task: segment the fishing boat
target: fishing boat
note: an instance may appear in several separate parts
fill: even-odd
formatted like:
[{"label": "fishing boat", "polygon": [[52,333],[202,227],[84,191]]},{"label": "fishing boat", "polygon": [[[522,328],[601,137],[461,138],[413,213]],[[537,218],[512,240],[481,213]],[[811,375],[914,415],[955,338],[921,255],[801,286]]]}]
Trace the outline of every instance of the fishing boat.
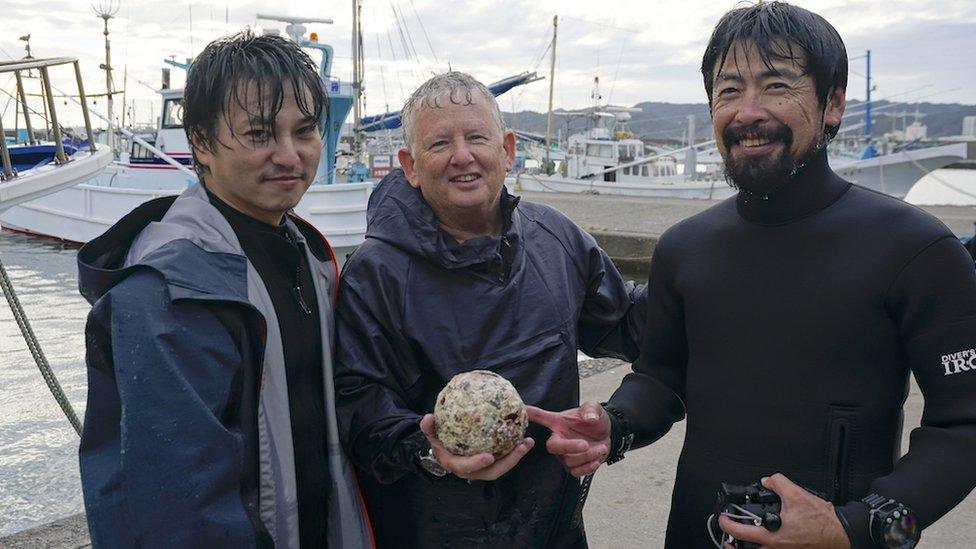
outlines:
[{"label": "fishing boat", "polygon": [[[595,106],[583,111],[553,113],[550,100],[550,127],[552,115],[584,115],[592,119],[591,127],[584,132],[570,136],[562,152],[566,160],[557,164],[535,157],[535,165],[542,165],[541,169],[522,169],[508,177],[506,183],[514,190],[622,195],[628,196],[718,199],[730,196],[736,191],[725,183],[721,161],[712,141],[696,144],[690,138],[685,148],[668,150],[648,147],[625,128],[631,113],[640,109],[602,104],[599,92],[599,79],[595,77],[592,96]],[[872,115],[870,55],[867,51],[867,97],[863,111],[849,113],[845,118],[864,115],[864,122],[843,128],[841,134],[864,128],[864,137],[834,139],[828,150],[830,165],[842,177],[856,184],[902,199],[919,180],[936,170],[966,159],[976,159],[976,146],[972,143],[927,143],[918,139],[900,142],[872,138]],[[519,136],[545,143],[544,152],[548,156],[552,148],[548,131],[544,140],[532,136]],[[554,66],[556,26],[555,19],[550,50]],[[688,136],[695,136],[694,117],[689,117]],[[522,162],[521,166],[532,166],[532,162]]]},{"label": "fishing boat", "polygon": [[[76,75],[79,95],[84,98],[78,59],[64,57],[45,59],[30,59],[0,62],[0,75],[12,74],[16,83],[16,97],[15,119],[19,122],[21,113],[26,127],[23,132],[16,132],[24,138],[8,144],[2,121],[0,119],[0,160],[2,167],[0,174],[0,215],[21,205],[87,180],[102,171],[113,159],[109,147],[93,143],[88,109],[82,108],[87,132],[83,140],[66,133],[59,123],[48,68],[72,64]],[[27,75],[37,72],[45,103],[45,116],[30,110],[24,84]],[[45,121],[45,128],[36,132],[31,119],[36,122],[39,118]]]},{"label": "fishing boat", "polygon": [[[147,135],[140,135],[121,128],[116,129],[125,136],[126,147],[104,172],[73,187],[21,204],[0,214],[0,225],[7,229],[82,243],[97,237],[135,207],[153,198],[177,194],[198,180],[192,166],[192,156],[182,121],[183,89],[159,89],[162,108],[155,131]],[[354,63],[353,82],[344,82],[332,74],[333,47],[317,41],[316,34],[305,37],[308,23],[331,24],[332,20],[258,14],[258,18],[287,24],[285,33],[319,60],[319,70],[329,95],[329,110],[323,136],[322,159],[312,184],[295,209],[296,213],[311,223],[327,237],[341,263],[365,239],[367,203],[374,184],[360,157],[365,157],[364,132],[399,127],[399,111],[364,117],[359,113],[361,68]],[[353,141],[363,152],[355,151],[349,164],[337,175],[336,162],[342,126],[351,110],[354,114]],[[491,84],[492,93],[498,94],[538,79],[534,73],[523,73]],[[166,59],[167,64],[186,70],[190,65]],[[371,175],[381,178],[384,173],[380,166]],[[393,154],[387,157],[386,170],[390,170]]]},{"label": "fishing boat", "polygon": [[[16,205],[0,214],[0,225],[7,229],[42,235],[80,243],[93,239],[141,203],[154,198],[177,194],[198,180],[192,168],[192,156],[182,122],[182,89],[161,89],[162,111],[154,135],[140,136],[121,128],[116,128],[126,136],[127,148],[104,172],[94,177],[94,172],[73,181],[72,187]],[[287,23],[286,33],[319,60],[319,70],[329,94],[328,123],[323,136],[322,160],[312,185],[295,209],[296,213],[315,225],[329,240],[341,261],[364,240],[366,228],[365,217],[367,202],[373,186],[370,182],[336,183],[333,168],[340,129],[350,110],[356,93],[354,83],[344,82],[332,74],[333,48],[305,35],[305,23],[331,24],[332,20],[260,15],[257,17]]]},{"label": "fishing boat", "polygon": [[[506,179],[506,184],[514,191],[560,192],[621,195],[629,196],[711,199],[725,198],[735,192],[726,183],[719,164],[698,161],[697,148],[708,146],[711,142],[690,145],[680,149],[667,149],[647,146],[627,129],[630,113],[637,109],[597,104],[592,109],[558,114],[563,115],[581,115],[589,117],[592,123],[587,131],[569,136],[565,149],[555,156],[549,150],[550,161],[534,158],[544,169],[518,171]],[[693,123],[688,135],[694,135]],[[545,173],[548,165],[553,173]]]},{"label": "fishing boat", "polygon": [[[598,75],[594,77],[591,98],[594,106],[580,111],[554,113],[552,105],[558,21],[554,16],[552,40],[549,46],[550,58],[550,87],[546,137],[542,140],[523,135],[519,136],[530,141],[542,141],[544,158],[534,160],[542,166],[541,170],[522,169],[507,177],[506,184],[512,191],[535,191],[623,195],[628,196],[694,198],[712,199],[730,196],[734,191],[726,184],[717,165],[699,164],[697,157],[698,148],[710,146],[715,142],[694,143],[694,117],[689,117],[688,147],[670,150],[648,147],[626,127],[632,112],[640,112],[638,108],[610,105],[603,102]],[[591,121],[586,131],[569,136],[559,164],[553,161],[551,136],[552,117],[557,114],[563,116],[585,116]],[[520,166],[531,166],[531,162],[521,162]],[[679,164],[678,155],[683,156],[684,162]]]},{"label": "fishing boat", "polygon": [[843,178],[854,183],[904,200],[911,189],[921,180],[934,171],[967,159],[976,159],[976,145],[964,142],[928,145],[920,141],[882,146],[883,153],[864,152],[876,150],[872,145],[859,149],[845,148],[840,144],[831,146],[828,150],[831,167]]}]

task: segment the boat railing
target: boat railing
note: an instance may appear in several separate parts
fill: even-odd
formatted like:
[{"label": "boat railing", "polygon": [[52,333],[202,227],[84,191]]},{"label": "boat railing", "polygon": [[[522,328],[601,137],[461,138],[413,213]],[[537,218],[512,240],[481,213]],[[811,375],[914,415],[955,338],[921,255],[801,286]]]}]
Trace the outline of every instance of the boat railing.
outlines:
[{"label": "boat railing", "polygon": [[[30,114],[31,110],[29,106],[23,84],[23,71],[37,70],[40,76],[41,92],[47,111],[47,117],[43,117],[45,122],[47,131],[52,135],[55,149],[53,161],[56,165],[69,162],[63,143],[62,128],[58,120],[53,91],[48,69],[56,66],[73,65],[89,148],[92,153],[96,150],[78,58],[61,57],[55,58],[0,61],[0,74],[13,73],[16,79],[17,97],[23,111],[28,144],[36,144],[36,140]],[[12,163],[9,150],[5,138],[0,140],[0,158],[2,158],[2,172],[0,172],[0,181],[8,180],[17,176]],[[0,116],[0,136],[5,136],[2,120]]]}]

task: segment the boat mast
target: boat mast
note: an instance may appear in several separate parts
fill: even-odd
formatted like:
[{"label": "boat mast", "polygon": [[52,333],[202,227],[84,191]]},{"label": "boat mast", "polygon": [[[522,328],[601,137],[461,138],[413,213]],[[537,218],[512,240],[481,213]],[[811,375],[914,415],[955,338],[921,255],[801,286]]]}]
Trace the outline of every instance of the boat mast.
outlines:
[{"label": "boat mast", "polygon": [[352,46],[353,68],[353,80],[352,84],[354,97],[354,117],[352,125],[353,131],[353,154],[356,162],[362,162],[363,133],[361,128],[362,108],[362,72],[361,29],[361,0],[352,0]]},{"label": "boat mast", "polygon": [[[103,19],[103,32],[105,44],[105,62],[99,66],[105,71],[106,83],[107,113],[107,117],[110,122],[107,129],[107,144],[111,150],[115,150],[114,135],[113,96],[113,85],[108,21],[115,16],[119,9],[119,4],[112,0],[100,3],[97,7],[93,7],[97,16]],[[88,137],[93,140],[93,135]]]},{"label": "boat mast", "polygon": [[871,78],[871,50],[867,50],[866,55],[866,97],[865,120],[865,135],[870,145],[872,130],[872,108],[871,93],[872,89]]},{"label": "boat mast", "polygon": [[553,35],[551,47],[550,79],[547,122],[546,137],[545,169],[547,175],[551,175],[550,165],[551,134],[553,110],[554,76],[555,67],[556,49],[558,22],[558,15],[554,15],[553,20]]}]

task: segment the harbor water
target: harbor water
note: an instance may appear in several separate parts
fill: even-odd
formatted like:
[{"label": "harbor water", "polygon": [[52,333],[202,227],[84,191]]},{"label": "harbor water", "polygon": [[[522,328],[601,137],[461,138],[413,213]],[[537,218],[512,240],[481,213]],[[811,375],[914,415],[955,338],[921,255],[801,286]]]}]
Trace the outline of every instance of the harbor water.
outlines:
[{"label": "harbor water", "polygon": [[[46,386],[5,300],[0,306],[0,537],[82,511],[83,507],[77,461],[78,437]],[[0,231],[0,258],[49,362],[79,416],[83,417],[86,393],[86,375],[84,367],[84,324],[89,306],[77,291],[76,247],[55,241]]]}]

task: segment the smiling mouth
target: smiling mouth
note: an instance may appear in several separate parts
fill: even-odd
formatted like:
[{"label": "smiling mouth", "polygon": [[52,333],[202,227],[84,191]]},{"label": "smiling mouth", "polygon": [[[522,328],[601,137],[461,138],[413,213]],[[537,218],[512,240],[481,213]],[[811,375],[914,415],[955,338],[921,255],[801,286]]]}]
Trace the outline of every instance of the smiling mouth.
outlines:
[{"label": "smiling mouth", "polygon": [[742,146],[747,147],[760,147],[771,143],[772,141],[770,139],[760,138],[746,138],[739,141]]},{"label": "smiling mouth", "polygon": [[450,181],[454,183],[465,183],[473,181],[479,178],[480,176],[476,174],[466,174],[450,178]]}]

